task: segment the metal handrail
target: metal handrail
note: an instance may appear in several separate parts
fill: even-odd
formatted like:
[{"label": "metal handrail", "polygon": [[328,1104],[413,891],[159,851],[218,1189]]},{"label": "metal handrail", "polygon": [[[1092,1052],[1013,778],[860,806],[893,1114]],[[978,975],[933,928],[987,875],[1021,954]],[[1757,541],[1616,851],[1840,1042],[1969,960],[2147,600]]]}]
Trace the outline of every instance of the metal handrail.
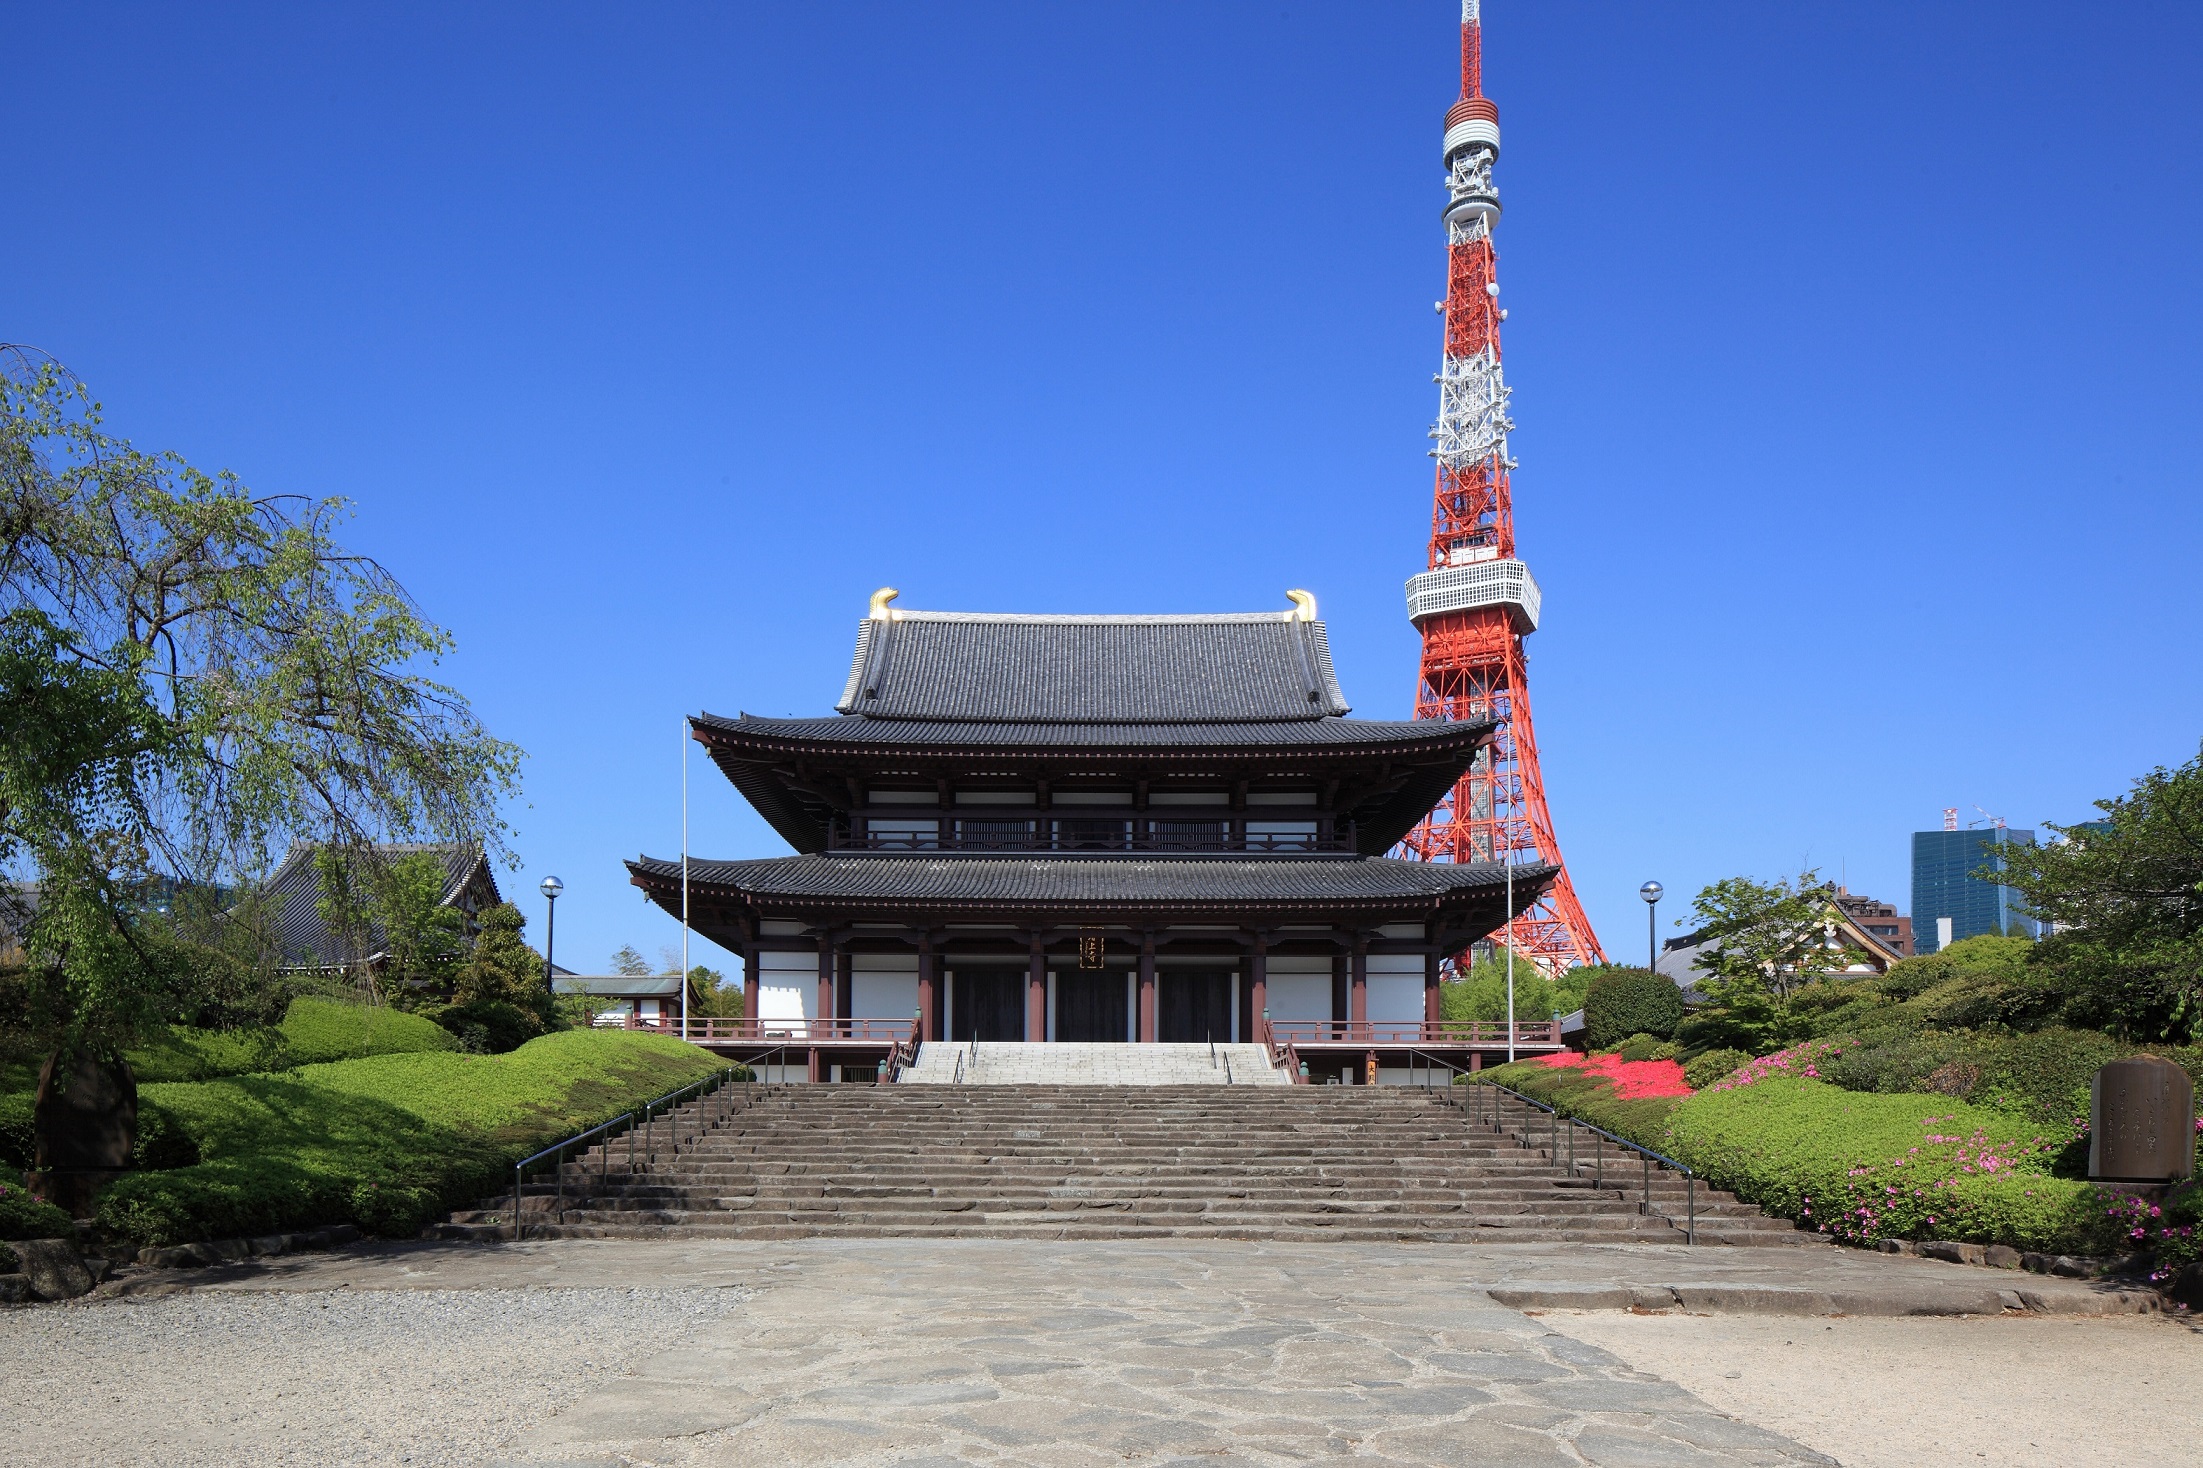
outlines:
[{"label": "metal handrail", "polygon": [[[1417,1049],[1410,1048],[1407,1053],[1409,1060],[1421,1059],[1424,1063],[1424,1073],[1426,1077],[1430,1074],[1432,1066],[1442,1067],[1453,1075],[1468,1075],[1474,1073],[1464,1068],[1456,1066],[1442,1058]],[[1421,1085],[1426,1089],[1431,1089],[1427,1079]],[[1411,1064],[1410,1075],[1415,1070]],[[1411,1080],[1409,1084],[1417,1084]],[[1452,1083],[1449,1079],[1449,1089]]]},{"label": "metal handrail", "polygon": [[[577,1144],[604,1134],[609,1142],[609,1134],[623,1125],[627,1127],[630,1141],[629,1169],[631,1177],[635,1170],[634,1138],[638,1126],[649,1127],[657,1109],[695,1093],[700,1097],[721,1090],[738,1070],[752,1069],[748,1064],[723,1068],[702,1079],[643,1103],[640,1107],[568,1137],[514,1163],[513,1202],[513,1240],[520,1240],[522,1225],[521,1209],[525,1172],[546,1158],[552,1158],[556,1188],[554,1218],[562,1217],[565,1153]],[[600,1181],[608,1172],[609,1146],[605,1147],[600,1165]],[[681,1145],[677,1113],[671,1142],[675,1151]]]},{"label": "metal handrail", "polygon": [[[1557,1164],[1560,1160],[1559,1131],[1562,1120],[1569,1122],[1569,1176],[1576,1176],[1575,1135],[1578,1128],[1591,1132],[1601,1141],[1594,1160],[1594,1185],[1603,1189],[1603,1150],[1606,1140],[1641,1155],[1643,1170],[1641,1214],[1656,1217],[1651,1206],[1650,1173],[1654,1161],[1682,1174],[1686,1181],[1688,1206],[1686,1242],[1695,1245],[1696,1200],[1695,1196],[1696,1174],[1689,1166],[1574,1116],[1564,1116],[1557,1107],[1496,1082],[1476,1081],[1470,1085],[1511,1096],[1529,1106],[1550,1113],[1554,1120],[1548,1153]],[[1498,1095],[1494,1094],[1490,1120],[1494,1130],[1504,1133]],[[1530,1141],[1526,1130],[1522,1140]]]}]

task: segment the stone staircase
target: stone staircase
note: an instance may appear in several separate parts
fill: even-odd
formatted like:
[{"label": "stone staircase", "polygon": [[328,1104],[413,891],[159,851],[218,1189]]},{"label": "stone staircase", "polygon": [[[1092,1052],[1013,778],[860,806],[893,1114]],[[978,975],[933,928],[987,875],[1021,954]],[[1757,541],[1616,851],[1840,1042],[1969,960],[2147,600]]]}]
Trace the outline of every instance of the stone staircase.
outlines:
[{"label": "stone staircase", "polygon": [[1214,1085],[1290,1086],[1290,1079],[1271,1063],[1265,1047],[1257,1044],[1017,1042],[923,1043],[915,1062],[899,1074],[902,1084],[1210,1086]]},{"label": "stone staircase", "polygon": [[[528,1237],[857,1237],[1192,1238],[1478,1242],[1682,1242],[1685,1181],[1655,1168],[1646,1212],[1642,1170],[1609,1162],[1604,1186],[1595,1185],[1588,1151],[1574,1169],[1547,1156],[1540,1113],[1472,1119],[1454,1091],[1312,1086],[900,1086],[738,1085],[569,1163],[562,1180],[533,1179],[520,1203]],[[1815,1238],[1701,1184],[1696,1190],[1699,1243],[1808,1243]],[[487,1240],[512,1236],[509,1195],[459,1213],[432,1231],[443,1237]]]}]

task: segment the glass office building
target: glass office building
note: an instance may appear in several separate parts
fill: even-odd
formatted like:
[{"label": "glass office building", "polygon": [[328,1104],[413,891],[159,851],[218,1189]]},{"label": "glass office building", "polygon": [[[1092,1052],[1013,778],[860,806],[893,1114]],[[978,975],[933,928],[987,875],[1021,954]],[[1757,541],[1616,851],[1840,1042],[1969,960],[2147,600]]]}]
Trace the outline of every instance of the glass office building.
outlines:
[{"label": "glass office building", "polygon": [[2026,913],[2018,891],[1976,875],[1983,870],[2000,871],[2005,867],[2000,847],[2009,844],[2034,845],[2034,831],[1999,828],[1920,831],[1912,835],[1912,928],[1916,953],[1936,952],[1943,944],[1982,934],[2014,934],[2039,937],[2039,925]]}]

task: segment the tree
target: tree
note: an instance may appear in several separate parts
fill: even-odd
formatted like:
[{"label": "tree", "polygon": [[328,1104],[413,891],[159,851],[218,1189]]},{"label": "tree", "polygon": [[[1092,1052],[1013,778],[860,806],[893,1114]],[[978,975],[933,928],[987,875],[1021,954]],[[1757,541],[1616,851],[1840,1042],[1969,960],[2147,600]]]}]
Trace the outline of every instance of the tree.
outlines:
[{"label": "tree", "polygon": [[690,985],[697,994],[691,1005],[690,1015],[699,1018],[741,1018],[746,1012],[745,992],[740,982],[730,982],[719,971],[697,964],[689,970]]},{"label": "tree", "polygon": [[[1507,1015],[1505,960],[1497,954],[1474,962],[1464,979],[1440,986],[1441,1015],[1445,1020],[1504,1022]],[[1582,1005],[1586,981],[1583,969],[1567,970],[1557,978],[1549,977],[1530,960],[1516,953],[1513,960],[1515,976],[1515,1017],[1522,1022],[1544,1021],[1556,1014],[1569,1014]]]},{"label": "tree", "polygon": [[1798,987],[1844,971],[1865,956],[1842,936],[1840,911],[1834,905],[1834,889],[1809,868],[1795,878],[1764,884],[1742,875],[1711,884],[1694,897],[1693,910],[1706,944],[1697,963],[1708,976],[1699,985],[1715,1000],[1730,1005],[1756,995],[1782,1002]]},{"label": "tree", "polygon": [[500,903],[478,915],[479,930],[470,957],[459,971],[453,995],[457,1004],[506,1003],[547,1019],[551,1003],[544,981],[544,959],[520,937],[527,919],[512,903]]},{"label": "tree", "polygon": [[2059,839],[2038,846],[2004,845],[1998,849],[2006,868],[1992,878],[2018,890],[2035,916],[2050,923],[2053,931],[2030,955],[2030,962],[2051,973],[2066,992],[2066,1017],[2147,1043],[2189,1043],[2203,1033],[2203,753],[2174,769],[2158,768],[2140,777],[2125,796],[2097,802],[2102,819],[2070,827],[2050,826]]},{"label": "tree", "polygon": [[175,1009],[189,974],[147,936],[150,925],[133,895],[149,878],[216,889],[246,886],[296,840],[358,852],[379,841],[472,840],[497,849],[504,834],[497,802],[515,788],[519,751],[487,734],[462,696],[426,673],[453,644],[377,562],[345,552],[332,537],[345,503],[253,495],[231,475],[206,475],[172,454],[147,454],[105,433],[97,403],[57,363],[22,348],[0,348],[0,783],[0,861],[35,878],[39,899],[20,927],[26,1010],[62,1087],[91,1070],[118,1068],[124,1045]]},{"label": "tree", "polygon": [[653,972],[649,963],[633,945],[623,945],[612,957],[611,962],[615,973],[629,977],[647,977]]}]

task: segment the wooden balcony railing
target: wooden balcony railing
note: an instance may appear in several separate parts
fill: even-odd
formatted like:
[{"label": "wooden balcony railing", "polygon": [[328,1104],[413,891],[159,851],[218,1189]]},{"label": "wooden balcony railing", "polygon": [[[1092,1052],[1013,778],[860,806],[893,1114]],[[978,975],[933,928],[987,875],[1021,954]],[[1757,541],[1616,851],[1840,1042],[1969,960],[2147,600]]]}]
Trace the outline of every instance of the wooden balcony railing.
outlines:
[{"label": "wooden balcony railing", "polygon": [[844,1043],[915,1047],[918,1023],[912,1019],[848,1018],[805,1019],[689,1018],[685,1030],[677,1014],[662,1017],[627,1014],[621,1028],[685,1039],[698,1043],[787,1043],[803,1045]]},{"label": "wooden balcony railing", "polygon": [[[1403,1046],[1488,1049],[1504,1049],[1509,1041],[1509,1026],[1503,1021],[1280,1021],[1268,1024],[1275,1045],[1295,1048],[1318,1045]],[[1516,1022],[1512,1035],[1517,1048],[1556,1049],[1562,1045],[1558,1021]]]},{"label": "wooden balcony railing", "polygon": [[956,817],[857,821],[838,817],[830,824],[828,849],[836,852],[1103,855],[1116,854],[1349,855],[1357,851],[1355,822],[1322,818],[1288,821],[1253,819],[1253,825],[1305,824],[1305,830],[1248,830],[1248,819],[1098,819],[1091,817],[1007,817],[991,814],[983,818]]}]

